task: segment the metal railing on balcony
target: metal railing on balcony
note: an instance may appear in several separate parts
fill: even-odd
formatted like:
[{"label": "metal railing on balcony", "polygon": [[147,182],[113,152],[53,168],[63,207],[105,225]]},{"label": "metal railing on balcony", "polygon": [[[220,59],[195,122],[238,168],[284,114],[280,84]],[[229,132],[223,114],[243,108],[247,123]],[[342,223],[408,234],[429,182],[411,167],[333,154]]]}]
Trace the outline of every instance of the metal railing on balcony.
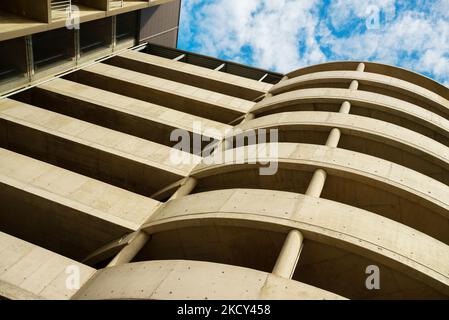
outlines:
[{"label": "metal railing on balcony", "polygon": [[110,8],[114,8],[123,7],[123,2],[125,1],[121,0],[110,0]]},{"label": "metal railing on balcony", "polygon": [[72,1],[70,0],[52,0],[51,3],[52,19],[64,18],[69,16],[71,15]]}]

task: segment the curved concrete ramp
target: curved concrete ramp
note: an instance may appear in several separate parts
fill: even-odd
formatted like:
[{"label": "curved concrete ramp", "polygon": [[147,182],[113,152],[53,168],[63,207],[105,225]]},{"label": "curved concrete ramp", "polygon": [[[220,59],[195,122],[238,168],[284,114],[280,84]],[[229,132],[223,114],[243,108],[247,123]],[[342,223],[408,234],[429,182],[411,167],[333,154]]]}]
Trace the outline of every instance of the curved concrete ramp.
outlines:
[{"label": "curved concrete ramp", "polygon": [[435,92],[409,82],[389,76],[374,73],[353,71],[325,71],[307,74],[286,80],[279,83],[272,87],[270,93],[274,95],[309,87],[335,87],[344,86],[348,87],[352,80],[357,80],[360,85],[360,90],[376,92],[385,92],[385,94],[395,96],[410,102],[415,101],[419,104],[421,104],[431,111],[436,113],[444,117],[449,114],[449,101]]},{"label": "curved concrete ramp", "polygon": [[97,272],[94,278],[82,289],[78,292],[74,299],[162,299],[183,300],[187,299],[198,300],[222,299],[226,300],[279,299],[344,299],[339,296],[303,283],[278,277],[271,274],[255,270],[227,265],[196,261],[174,260],[170,261],[154,261],[133,263],[104,269]]},{"label": "curved concrete ramp", "polygon": [[[442,135],[447,140],[449,136],[449,120],[421,107],[408,102],[381,94],[364,91],[351,91],[346,89],[326,88],[321,88],[317,89],[302,89],[284,93],[265,99],[254,106],[250,112],[259,116],[287,111],[301,111],[301,104],[334,104],[338,107],[343,101],[349,101],[351,105],[362,109],[385,113],[390,116],[395,116],[403,119],[400,125],[419,132],[425,129],[414,128],[418,125],[428,129],[434,134]],[[393,121],[385,117],[384,120]],[[338,108],[331,111],[338,111]]]},{"label": "curved concrete ramp", "polygon": [[150,221],[142,227],[150,234],[154,234],[186,228],[212,226],[237,226],[252,229],[258,229],[286,233],[292,229],[300,230],[307,239],[324,243],[363,256],[368,257],[399,272],[421,281],[427,285],[448,294],[449,276],[449,246],[425,234],[401,224],[373,213],[336,202],[293,193],[267,190],[243,189],[214,191],[196,194],[168,202],[166,206],[151,217]]},{"label": "curved concrete ramp", "polygon": [[[235,127],[243,131],[241,138],[249,130],[257,130],[262,129],[269,130],[274,129],[278,130],[279,142],[301,142],[315,144],[324,143],[329,131],[333,128],[337,128],[343,133],[339,144],[340,148],[375,156],[381,159],[388,160],[427,175],[449,185],[449,176],[447,172],[449,168],[449,147],[435,141],[424,135],[394,124],[379,120],[355,115],[330,112],[304,111],[278,113],[265,116],[248,121]],[[236,129],[233,137],[239,137],[239,133]]]},{"label": "curved concrete ramp", "polygon": [[[326,169],[333,180],[333,187],[324,189],[323,197],[366,209],[398,221],[424,232],[444,242],[449,244],[449,186],[405,167],[378,158],[347,150],[316,145],[291,143],[281,143],[277,144],[267,144],[263,150],[277,150],[275,156],[264,152],[257,154],[257,148],[244,147],[228,150],[216,161],[205,159],[191,174],[199,180],[196,192],[208,191],[229,188],[239,180],[249,188],[270,189],[286,191],[305,192],[303,182],[310,178],[310,172],[319,168]],[[259,169],[269,162],[277,170],[275,175],[259,175]],[[237,152],[244,161],[235,161]],[[397,202],[401,202],[401,207],[397,207]],[[385,205],[379,206],[379,202]]]}]

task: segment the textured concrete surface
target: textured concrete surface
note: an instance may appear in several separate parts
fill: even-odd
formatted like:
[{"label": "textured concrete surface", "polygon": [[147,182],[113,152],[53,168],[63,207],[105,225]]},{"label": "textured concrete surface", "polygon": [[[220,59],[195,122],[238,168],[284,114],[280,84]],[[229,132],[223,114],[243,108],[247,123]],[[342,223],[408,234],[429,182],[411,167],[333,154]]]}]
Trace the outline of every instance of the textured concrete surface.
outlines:
[{"label": "textured concrete surface", "polygon": [[242,299],[301,299],[320,300],[327,299],[338,300],[342,297],[300,282],[280,278],[270,274],[246,268],[195,261],[157,261],[133,263],[105,269],[96,273],[94,278],[90,281],[88,286],[77,294],[76,299],[170,299],[174,300],[195,299],[199,300],[206,299],[223,299],[227,300]]},{"label": "textured concrete surface", "polygon": [[[432,91],[448,99],[449,97],[449,92],[447,91],[447,87],[423,75],[400,67],[373,62],[363,62],[365,65],[365,72],[384,75],[392,77],[396,79],[400,79],[427,89]],[[316,72],[338,71],[355,71],[360,62],[356,61],[337,61],[335,62],[329,62],[310,66],[299,69],[286,74],[287,77],[291,79],[303,75]]]},{"label": "textured concrete surface", "polygon": [[[253,229],[262,229],[273,232],[285,232],[292,228],[300,230],[306,238],[342,248],[356,254],[371,258],[377,263],[388,265],[393,269],[404,273],[414,278],[423,280],[429,286],[448,294],[449,274],[449,249],[447,245],[411,228],[376,214],[332,201],[293,193],[265,190],[243,189],[230,189],[194,194],[168,203],[163,210],[157,212],[143,228],[150,234],[167,233],[168,231],[191,227],[199,229],[209,226],[229,226],[249,228],[248,233]],[[231,239],[223,235],[220,239],[223,247],[228,246]],[[191,241],[185,240],[182,247],[186,248]],[[202,231],[198,230],[197,237]]]},{"label": "textured concrete surface", "polygon": [[416,104],[420,105],[429,110],[443,116],[448,116],[449,112],[449,100],[432,91],[409,82],[389,76],[374,73],[351,71],[325,71],[315,73],[307,74],[290,79],[277,84],[269,92],[276,95],[278,94],[308,87],[322,87],[326,86],[333,87],[339,87],[345,83],[348,85],[353,80],[359,81],[360,85],[359,89],[379,93],[383,93]]},{"label": "textured concrete surface", "polygon": [[74,267],[78,268],[80,277],[80,286],[84,285],[89,278],[94,274],[96,270],[72,260],[66,258],[50,251],[4,233],[0,231],[0,296],[10,299],[22,299],[32,300],[39,299],[66,300],[71,298],[77,291],[77,289],[69,289],[66,285],[67,276],[66,271]]},{"label": "textured concrete surface", "polygon": [[322,136],[333,128],[339,128],[344,136],[338,147],[375,156],[379,158],[391,161],[432,177],[447,184],[449,183],[449,177],[447,173],[449,169],[449,148],[424,135],[394,124],[366,117],[330,112],[299,111],[279,113],[258,118],[235,127],[244,130],[275,129],[279,130],[279,142],[301,142],[318,144],[317,142],[325,143]]},{"label": "textured concrete surface", "polygon": [[84,69],[78,73],[72,76],[73,80],[89,85],[142,100],[166,106],[212,120],[227,123],[244,114],[252,108],[255,103],[250,101],[222,94],[173,81],[163,79],[117,67],[101,63]]},{"label": "textured concrete surface", "polygon": [[[59,273],[66,260],[74,259],[91,277],[75,295],[77,299],[447,299],[449,295],[449,130],[448,110],[449,91],[434,81],[406,70],[374,63],[345,62],[329,63],[296,70],[274,86],[214,70],[137,52],[125,52],[115,58],[49,82],[0,102],[0,172],[0,198],[5,205],[0,215],[0,231],[11,236],[0,236],[0,248],[13,241],[28,241],[59,261],[52,270]],[[249,145],[236,149],[222,141],[223,160],[214,164],[194,155],[194,163],[179,165],[171,163],[169,157],[173,145],[166,136],[174,129],[185,129],[191,138],[193,121],[222,132],[235,126],[240,129],[277,129],[279,133],[278,156],[272,158],[259,154]],[[11,268],[9,272],[0,274],[0,295],[9,298],[48,298],[47,292],[41,290],[57,275],[50,272],[31,284],[16,281],[29,271]],[[379,266],[381,289],[368,291],[366,267]],[[263,176],[258,173],[265,160],[272,160],[279,168],[273,175]],[[230,156],[243,151],[243,163],[236,163]],[[73,293],[51,294],[59,298],[70,298]],[[0,249],[0,256],[14,256],[10,251]],[[258,142],[259,148],[275,146]],[[43,263],[39,252],[37,266]]]},{"label": "textured concrete surface", "polygon": [[165,186],[168,180],[173,182],[187,176],[199,160],[198,156],[187,154],[183,156],[193,158],[194,162],[179,165],[172,162],[170,158],[171,147],[163,145],[130,135],[43,109],[8,99],[2,99],[0,103],[0,124],[3,130],[3,145],[31,156],[60,165],[66,168],[145,195],[150,195]]},{"label": "textured concrete surface", "polygon": [[259,97],[272,88],[272,85],[262,82],[202,67],[147,54],[139,52],[126,52],[106,62],[116,66],[148,74],[190,85],[249,100],[253,100]]},{"label": "textured concrete surface", "polygon": [[[192,134],[194,122],[200,125],[202,135],[207,136],[211,133],[211,129],[222,133],[233,127],[228,125],[155,104],[117,94],[63,79],[56,79],[50,82],[40,85],[37,93],[33,92],[31,100],[33,104],[78,118],[95,123],[120,131],[125,132],[153,141],[172,146],[176,142],[170,142],[170,133],[176,129],[186,130]],[[213,134],[210,138],[217,139],[221,137]]]},{"label": "textured concrete surface", "polygon": [[[278,148],[278,155],[277,160],[279,167],[278,174],[271,176],[262,176],[257,174],[258,163],[251,165],[251,159],[255,159],[260,162],[268,162],[271,157],[263,156],[256,158],[247,151],[243,152],[245,159],[243,164],[235,163],[230,156],[225,156],[223,162],[215,164],[200,164],[191,174],[200,181],[196,191],[206,191],[227,188],[240,179],[246,180],[245,184],[253,188],[267,188],[287,191],[304,192],[298,184],[298,180],[304,180],[308,178],[301,175],[305,172],[309,172],[316,168],[325,168],[335,179],[336,189],[325,189],[323,197],[326,197],[370,209],[394,219],[398,219],[405,224],[411,224],[416,228],[422,228],[444,242],[449,243],[449,227],[448,218],[449,200],[446,196],[449,192],[449,186],[402,166],[374,157],[363,154],[342,149],[315,145],[290,143],[279,143]],[[372,189],[365,189],[351,190],[349,185],[353,181],[355,186],[359,183],[377,189],[377,194],[372,193]],[[232,154],[236,150],[226,150]],[[379,202],[385,206],[379,206]],[[434,223],[429,222],[434,219]],[[282,175],[283,179],[278,178]]]},{"label": "textured concrete surface", "polygon": [[159,202],[110,185],[4,149],[0,149],[0,181],[2,209],[0,213],[1,230],[16,234],[27,240],[76,259],[81,259],[98,247],[123,235],[138,229],[151,215],[159,207]]}]

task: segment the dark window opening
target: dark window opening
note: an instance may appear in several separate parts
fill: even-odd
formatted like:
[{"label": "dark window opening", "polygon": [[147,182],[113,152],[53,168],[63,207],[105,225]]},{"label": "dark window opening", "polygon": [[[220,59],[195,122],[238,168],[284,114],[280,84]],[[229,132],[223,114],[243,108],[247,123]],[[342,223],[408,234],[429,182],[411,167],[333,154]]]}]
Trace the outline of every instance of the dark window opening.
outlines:
[{"label": "dark window opening", "polygon": [[118,15],[116,19],[116,38],[117,42],[119,42],[136,38],[137,30],[137,12],[129,12],[129,13]]},{"label": "dark window opening", "polygon": [[80,30],[80,47],[81,55],[98,49],[110,47],[111,43],[112,33],[112,22],[111,18],[107,18],[88,22],[82,24]]},{"label": "dark window opening", "polygon": [[26,74],[26,53],[25,42],[24,38],[18,38],[14,39],[0,42],[0,81],[10,79],[14,77],[23,76]]},{"label": "dark window opening", "polygon": [[74,59],[74,31],[64,28],[59,29],[36,34],[32,36],[34,65],[36,71],[37,70],[42,69],[63,61],[70,61]]}]

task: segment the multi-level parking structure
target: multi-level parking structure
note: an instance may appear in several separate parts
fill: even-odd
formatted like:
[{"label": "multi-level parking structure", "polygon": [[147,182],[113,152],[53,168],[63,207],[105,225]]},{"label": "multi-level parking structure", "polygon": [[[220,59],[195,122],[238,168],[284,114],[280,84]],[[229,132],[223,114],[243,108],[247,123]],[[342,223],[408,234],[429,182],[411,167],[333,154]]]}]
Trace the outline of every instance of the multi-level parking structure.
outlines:
[{"label": "multi-level parking structure", "polygon": [[[243,67],[187,53],[150,45],[146,50],[126,52],[1,101],[1,197],[4,208],[1,215],[0,291],[6,298],[141,299],[342,299],[448,298],[449,294],[449,89],[423,76],[403,69],[371,62],[334,62],[308,67],[283,75],[248,69],[241,72],[229,72]],[[174,144],[168,137],[174,129],[183,129],[194,137],[193,121],[223,132],[233,127],[245,130],[278,129],[277,173],[270,175],[259,175],[261,164],[249,161],[250,152],[242,152],[249,160],[238,163],[226,157],[219,163],[211,163],[194,154],[192,164],[175,165],[168,159]],[[79,266],[83,279],[79,291],[63,288],[68,263]],[[380,288],[370,290],[366,285],[368,266],[379,267]],[[233,144],[225,144],[216,152],[234,153]],[[221,136],[209,137],[220,141]]]}]

